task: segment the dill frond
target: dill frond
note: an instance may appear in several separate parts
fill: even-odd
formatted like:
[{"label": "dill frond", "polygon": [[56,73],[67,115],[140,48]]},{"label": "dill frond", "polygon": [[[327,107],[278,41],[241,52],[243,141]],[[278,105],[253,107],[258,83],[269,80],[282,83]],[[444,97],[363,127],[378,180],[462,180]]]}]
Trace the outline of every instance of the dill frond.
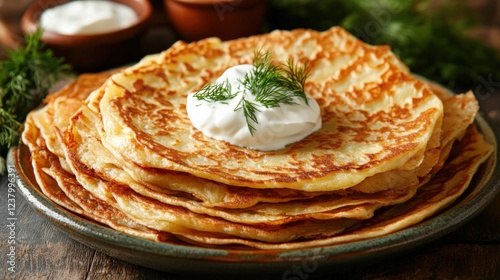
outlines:
[{"label": "dill frond", "polygon": [[260,112],[259,111],[256,104],[250,101],[246,100],[247,99],[243,96],[235,108],[234,111],[243,110],[243,111],[249,131],[250,132],[252,136],[256,130],[252,123],[258,123],[257,117],[256,116],[256,112]]},{"label": "dill frond", "polygon": [[220,102],[224,103],[226,101],[234,98],[238,93],[231,93],[231,85],[227,79],[223,82],[218,84],[206,85],[199,91],[193,95],[196,99],[205,101],[210,102]]}]

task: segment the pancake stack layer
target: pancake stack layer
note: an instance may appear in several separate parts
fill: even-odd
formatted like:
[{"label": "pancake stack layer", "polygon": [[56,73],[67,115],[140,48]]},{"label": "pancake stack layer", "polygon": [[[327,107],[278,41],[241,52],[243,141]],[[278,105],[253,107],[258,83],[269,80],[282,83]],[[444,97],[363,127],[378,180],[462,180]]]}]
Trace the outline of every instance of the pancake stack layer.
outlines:
[{"label": "pancake stack layer", "polygon": [[[84,74],[61,90],[48,96],[45,106],[28,114],[23,133],[23,143],[29,147],[36,179],[45,196],[68,210],[116,230],[147,239],[206,247],[218,246],[247,249],[289,249],[331,245],[382,236],[416,224],[448,206],[464,192],[479,166],[491,155],[493,148],[476,129],[473,122],[479,107],[472,92],[451,96],[441,89],[413,76],[387,46],[371,46],[361,42],[341,28],[335,27],[323,32],[304,30],[282,31],[225,42],[212,38],[192,43],[178,42],[162,53],[147,57],[130,68],[95,74]],[[239,147],[207,137],[192,126],[186,112],[186,96],[218,78],[228,67],[251,62],[256,49],[271,51],[276,64],[291,58],[309,67],[311,75],[304,88],[320,104],[323,125],[320,130],[280,150],[263,152]]]}]

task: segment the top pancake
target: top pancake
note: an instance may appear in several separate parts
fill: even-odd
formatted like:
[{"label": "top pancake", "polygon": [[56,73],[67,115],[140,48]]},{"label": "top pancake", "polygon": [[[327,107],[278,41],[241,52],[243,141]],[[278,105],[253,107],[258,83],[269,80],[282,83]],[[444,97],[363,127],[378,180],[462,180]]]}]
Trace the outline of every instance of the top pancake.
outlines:
[{"label": "top pancake", "polygon": [[[443,111],[442,102],[420,81],[411,76],[395,55],[385,46],[374,47],[364,44],[341,28],[336,27],[324,32],[306,30],[280,31],[238,40],[223,42],[217,39],[209,39],[189,44],[179,42],[146,66],[126,70],[111,77],[101,95],[93,95],[88,104],[103,120],[102,143],[108,150],[144,168],[154,168],[186,172],[196,176],[235,186],[246,186],[254,188],[289,188],[307,191],[329,191],[349,188],[376,174],[396,169],[413,169],[420,164],[427,145],[435,129],[439,129]],[[186,95],[213,81],[226,69],[237,64],[251,63],[255,49],[272,52],[277,62],[284,62],[291,57],[301,63],[309,63],[311,75],[306,84],[306,91],[316,99],[322,110],[322,128],[304,139],[280,150],[264,152],[239,147],[207,137],[192,126],[185,110]]]}]

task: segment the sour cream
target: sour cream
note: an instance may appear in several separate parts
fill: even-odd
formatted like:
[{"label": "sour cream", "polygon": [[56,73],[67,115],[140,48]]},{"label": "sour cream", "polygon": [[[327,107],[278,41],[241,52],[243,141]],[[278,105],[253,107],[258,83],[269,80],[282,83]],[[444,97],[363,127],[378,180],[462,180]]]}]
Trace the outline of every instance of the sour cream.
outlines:
[{"label": "sour cream", "polygon": [[233,93],[237,92],[237,96],[223,102],[213,102],[197,99],[192,92],[188,95],[186,109],[193,126],[207,136],[219,140],[226,141],[234,145],[264,151],[277,150],[283,148],[287,145],[298,141],[321,128],[321,117],[319,105],[311,96],[307,95],[308,105],[303,99],[298,97],[294,100],[296,104],[282,104],[278,107],[268,108],[258,105],[256,115],[258,123],[251,123],[255,129],[252,136],[242,110],[235,110],[243,96],[249,101],[257,103],[253,94],[240,83],[246,73],[250,73],[255,66],[246,64],[232,67],[226,70],[214,83],[222,83],[227,80],[231,86]]},{"label": "sour cream", "polygon": [[123,4],[109,1],[88,0],[90,1],[73,1],[53,7],[44,11],[40,18],[40,25],[44,30],[66,35],[95,34],[113,31],[130,26],[138,20],[138,15],[133,9]]}]

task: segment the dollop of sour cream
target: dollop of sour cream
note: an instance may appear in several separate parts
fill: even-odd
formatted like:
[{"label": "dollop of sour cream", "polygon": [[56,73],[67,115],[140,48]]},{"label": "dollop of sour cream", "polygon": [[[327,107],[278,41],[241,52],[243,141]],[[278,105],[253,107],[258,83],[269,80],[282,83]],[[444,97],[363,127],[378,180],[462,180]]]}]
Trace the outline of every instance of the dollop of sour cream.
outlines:
[{"label": "dollop of sour cream", "polygon": [[219,140],[224,140],[234,145],[262,151],[279,150],[287,145],[298,141],[321,128],[321,115],[320,108],[315,99],[307,94],[308,105],[299,97],[294,98],[295,104],[282,104],[278,107],[268,108],[258,105],[256,115],[258,123],[252,123],[255,129],[252,136],[242,109],[235,110],[242,97],[251,102],[256,102],[253,94],[240,83],[247,73],[251,73],[255,66],[248,64],[234,66],[227,69],[214,83],[222,83],[227,80],[231,86],[231,90],[238,93],[234,98],[220,102],[212,102],[204,100],[199,100],[193,95],[196,93],[190,93],[187,98],[186,110],[193,126],[207,136]]},{"label": "dollop of sour cream", "polygon": [[138,20],[138,15],[133,9],[123,4],[110,1],[105,1],[91,0],[89,1],[73,1],[47,9],[41,14],[40,21],[40,25],[44,30],[66,35],[95,34],[113,31],[130,26]]}]

